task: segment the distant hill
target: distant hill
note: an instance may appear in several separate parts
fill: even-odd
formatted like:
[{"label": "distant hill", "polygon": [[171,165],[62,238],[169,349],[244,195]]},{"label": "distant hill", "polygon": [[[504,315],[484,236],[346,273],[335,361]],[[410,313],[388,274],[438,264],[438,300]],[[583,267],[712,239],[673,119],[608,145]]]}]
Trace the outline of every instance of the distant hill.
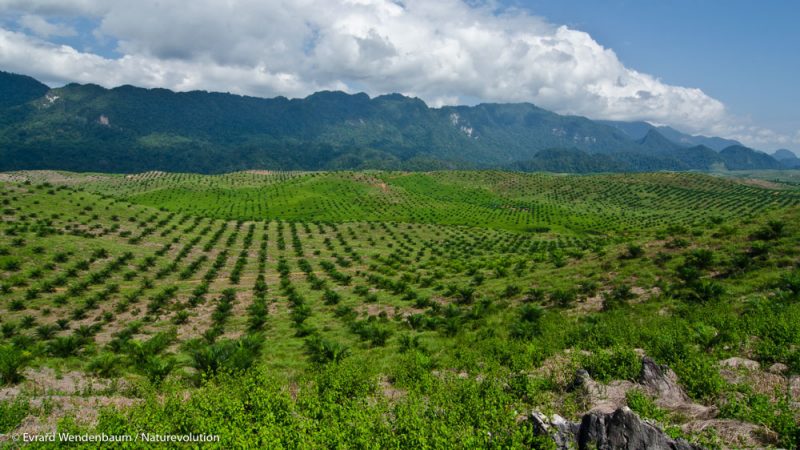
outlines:
[{"label": "distant hill", "polygon": [[780,149],[775,151],[771,156],[778,161],[784,168],[791,169],[800,169],[800,159],[796,154],[789,150],[785,149]]},{"label": "distant hill", "polygon": [[743,146],[731,146],[721,151],[720,154],[724,159],[726,167],[730,170],[774,169],[782,169],[781,164],[769,155]]},{"label": "distant hill", "polygon": [[644,137],[636,141],[640,148],[641,152],[652,154],[668,155],[678,149],[683,147],[669,140],[654,128],[649,130]]},{"label": "distant hill", "polygon": [[739,142],[734,140],[716,137],[698,136],[686,134],[667,126],[656,126],[646,122],[640,121],[629,122],[617,121],[597,121],[616,128],[622,131],[632,139],[638,140],[644,138],[649,131],[656,130],[663,136],[674,143],[686,147],[692,147],[701,145],[716,151],[720,151],[728,147],[735,145],[743,145]]},{"label": "distant hill", "polygon": [[[203,91],[181,92],[125,86],[109,89],[94,85],[70,84],[53,90],[30,77],[0,72],[0,170],[33,169],[58,169],[80,171],[135,172],[150,170],[215,173],[247,169],[303,170],[340,169],[396,169],[413,170],[491,168],[587,172],[610,171],[704,170],[729,161],[722,155],[714,156],[708,146],[686,146],[669,139],[662,128],[636,125],[646,132],[636,139],[619,127],[577,116],[563,116],[526,103],[429,108],[422,100],[393,93],[372,98],[363,93],[319,92],[302,99],[273,98],[269,99]],[[769,169],[779,163],[766,154],[741,163],[734,157],[734,165]]]}]

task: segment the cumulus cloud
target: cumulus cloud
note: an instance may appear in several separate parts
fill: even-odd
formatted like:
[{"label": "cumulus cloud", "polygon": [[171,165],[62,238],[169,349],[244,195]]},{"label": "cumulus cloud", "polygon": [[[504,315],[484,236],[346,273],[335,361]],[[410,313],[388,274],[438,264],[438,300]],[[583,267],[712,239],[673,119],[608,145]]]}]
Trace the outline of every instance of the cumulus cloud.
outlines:
[{"label": "cumulus cloud", "polygon": [[303,96],[322,88],[373,93],[397,92],[417,96],[436,106],[474,100],[494,102],[530,102],[557,112],[607,119],[642,120],[667,124],[692,132],[710,131],[729,119],[723,104],[698,89],[671,85],[623,65],[612,49],[605,48],[585,32],[553,24],[518,9],[497,10],[492,4],[469,4],[459,0],[335,0],[194,0],[189,8],[183,3],[154,0],[93,2],[86,0],[0,0],[0,8],[32,14],[80,15],[93,17],[100,23],[93,34],[118,42],[119,58],[107,58],[9,30],[0,31],[0,66],[54,81],[93,82],[108,86],[124,84],[165,87],[178,90],[205,89],[263,96]]}]

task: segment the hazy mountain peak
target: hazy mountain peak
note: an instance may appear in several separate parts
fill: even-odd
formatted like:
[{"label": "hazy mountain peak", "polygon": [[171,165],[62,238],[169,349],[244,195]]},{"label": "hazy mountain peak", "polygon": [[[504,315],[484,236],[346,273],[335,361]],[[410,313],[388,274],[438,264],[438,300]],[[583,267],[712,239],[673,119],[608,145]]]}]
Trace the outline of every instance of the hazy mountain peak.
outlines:
[{"label": "hazy mountain peak", "polygon": [[800,159],[795,153],[787,149],[778,149],[771,155],[776,159],[780,161],[789,160]]}]

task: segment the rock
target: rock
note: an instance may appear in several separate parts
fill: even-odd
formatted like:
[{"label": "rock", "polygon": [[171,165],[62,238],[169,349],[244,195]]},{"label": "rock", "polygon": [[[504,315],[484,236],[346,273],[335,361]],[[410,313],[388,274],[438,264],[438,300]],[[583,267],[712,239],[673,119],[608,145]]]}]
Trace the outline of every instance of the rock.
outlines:
[{"label": "rock", "polygon": [[658,398],[665,404],[676,404],[688,402],[688,397],[678,383],[676,374],[666,366],[657,365],[654,360],[648,357],[642,357],[642,372],[640,378],[640,383],[649,390],[651,394]]},{"label": "rock", "polygon": [[626,397],[626,393],[637,386],[634,383],[622,380],[615,380],[607,384],[600,383],[592,379],[588,372],[583,369],[581,369],[576,372],[575,378],[569,387],[572,390],[581,390],[589,410],[605,413],[610,413],[619,408],[627,404]]},{"label": "rock", "polygon": [[622,407],[610,413],[603,413],[596,411],[591,412],[583,416],[580,423],[572,423],[557,416],[550,419],[539,413],[532,413],[530,420],[533,425],[535,434],[542,436],[550,436],[554,441],[558,449],[569,449],[576,448],[581,450],[596,449],[609,450],[613,449],[632,450],[648,449],[653,450],[694,450],[700,448],[680,439],[672,439],[656,426],[643,421],[627,407]]},{"label": "rock", "polygon": [[655,399],[657,405],[661,407],[680,414],[688,418],[699,419],[713,418],[717,412],[716,408],[702,405],[692,402],[678,383],[677,375],[665,365],[658,365],[650,357],[642,357],[642,372],[640,378],[640,383]]},{"label": "rock", "polygon": [[790,397],[793,402],[800,402],[800,375],[794,375],[789,380],[789,391]]},{"label": "rock", "polygon": [[719,362],[720,367],[723,367],[731,369],[746,369],[751,371],[760,370],[760,364],[756,361],[748,359],[737,357],[732,357]]},{"label": "rock", "polygon": [[788,366],[784,364],[780,363],[775,363],[768,368],[768,372],[772,373],[773,374],[782,374],[788,371]]},{"label": "rock", "polygon": [[539,436],[550,436],[554,441],[558,449],[569,449],[574,447],[575,439],[580,425],[568,421],[557,414],[550,418],[538,412],[531,413],[530,421],[533,425],[535,434]]}]

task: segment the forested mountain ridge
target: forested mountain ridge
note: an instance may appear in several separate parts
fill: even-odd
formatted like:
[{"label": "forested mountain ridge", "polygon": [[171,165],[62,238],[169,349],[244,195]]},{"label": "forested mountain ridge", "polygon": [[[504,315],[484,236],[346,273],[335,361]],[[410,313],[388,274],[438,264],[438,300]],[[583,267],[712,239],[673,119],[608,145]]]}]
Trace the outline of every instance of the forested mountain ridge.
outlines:
[{"label": "forested mountain ridge", "polygon": [[458,168],[502,168],[584,172],[672,170],[706,170],[716,167],[763,169],[782,167],[773,157],[741,146],[722,153],[699,145],[691,148],[666,138],[661,128],[650,127],[644,137],[635,138],[619,127],[581,117],[559,115],[527,103],[429,108],[422,100],[397,94],[376,96],[325,91],[300,99],[274,98],[268,99],[203,91],[183,92],[122,86],[110,90],[96,85],[70,84],[53,90],[29,77],[0,71],[0,170],[35,169],[57,169],[81,171],[132,172],[155,170],[214,173],[246,169],[314,170],[326,169],[365,169],[369,168],[419,170]]}]

